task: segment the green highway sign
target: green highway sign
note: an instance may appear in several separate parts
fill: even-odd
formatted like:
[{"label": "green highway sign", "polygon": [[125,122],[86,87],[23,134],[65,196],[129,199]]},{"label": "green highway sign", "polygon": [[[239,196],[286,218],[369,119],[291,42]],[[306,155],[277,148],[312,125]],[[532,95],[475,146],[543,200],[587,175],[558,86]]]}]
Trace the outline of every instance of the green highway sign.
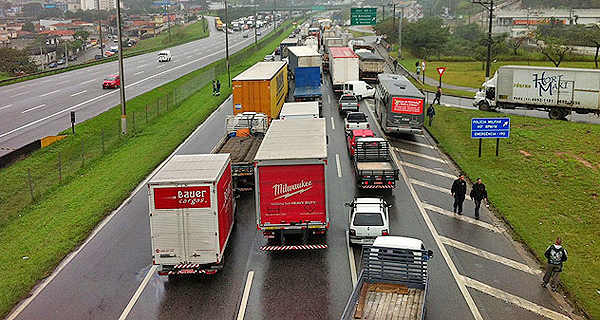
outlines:
[{"label": "green highway sign", "polygon": [[325,6],[321,6],[315,5],[316,6],[312,6],[312,11],[322,11],[326,10],[326,7]]},{"label": "green highway sign", "polygon": [[351,8],[351,25],[376,25],[377,8]]}]

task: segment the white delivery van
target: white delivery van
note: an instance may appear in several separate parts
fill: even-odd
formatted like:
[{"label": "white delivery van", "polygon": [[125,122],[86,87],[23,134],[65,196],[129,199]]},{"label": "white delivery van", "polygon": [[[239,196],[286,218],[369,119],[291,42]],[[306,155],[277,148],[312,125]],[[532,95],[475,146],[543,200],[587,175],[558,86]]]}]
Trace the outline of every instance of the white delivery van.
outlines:
[{"label": "white delivery van", "polygon": [[375,93],[375,89],[364,81],[349,81],[344,83],[343,90],[344,94],[354,94],[359,100],[363,98],[373,98]]},{"label": "white delivery van", "polygon": [[158,53],[158,62],[164,62],[171,61],[171,57],[172,58],[170,50],[163,50]]}]

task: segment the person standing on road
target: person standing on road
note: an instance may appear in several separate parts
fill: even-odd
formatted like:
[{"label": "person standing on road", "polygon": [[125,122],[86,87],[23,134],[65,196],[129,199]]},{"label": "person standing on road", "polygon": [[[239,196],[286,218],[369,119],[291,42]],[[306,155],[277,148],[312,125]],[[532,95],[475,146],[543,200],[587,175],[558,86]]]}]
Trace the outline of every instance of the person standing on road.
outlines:
[{"label": "person standing on road", "polygon": [[[431,126],[433,121],[433,119],[436,113],[435,114],[435,109],[433,104],[431,104],[427,110],[427,114],[429,121],[429,126]],[[466,191],[465,192],[466,194]]]},{"label": "person standing on road", "polygon": [[451,190],[452,195],[455,200],[453,206],[453,212],[455,213],[462,214],[462,209],[463,202],[465,198],[467,187],[465,179],[464,174],[460,174],[458,178],[453,183]]},{"label": "person standing on road", "polygon": [[442,96],[442,90],[441,86],[438,86],[436,91],[434,100],[433,100],[432,104],[435,104],[437,100],[438,105],[439,103],[440,105],[441,94]]},{"label": "person standing on road", "polygon": [[560,274],[562,271],[562,266],[563,262],[567,261],[567,252],[562,246],[562,239],[559,237],[557,237],[555,244],[549,246],[545,252],[545,256],[548,262],[543,279],[542,287],[546,288],[547,284],[550,283],[552,291],[557,291],[557,285]]},{"label": "person standing on road", "polygon": [[479,211],[481,204],[482,200],[485,200],[487,204],[488,199],[487,192],[485,186],[482,182],[481,178],[477,178],[477,182],[473,185],[470,195],[471,199],[475,202],[475,215],[476,219],[479,219]]}]

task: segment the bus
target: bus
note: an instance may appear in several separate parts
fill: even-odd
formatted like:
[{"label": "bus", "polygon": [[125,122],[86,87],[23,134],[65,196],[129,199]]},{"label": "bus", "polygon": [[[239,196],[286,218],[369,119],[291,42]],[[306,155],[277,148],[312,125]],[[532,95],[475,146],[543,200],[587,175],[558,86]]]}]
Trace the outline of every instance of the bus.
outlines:
[{"label": "bus", "polygon": [[385,133],[422,134],[425,117],[425,95],[417,88],[404,76],[395,74],[382,74],[377,75],[378,81],[375,96],[375,115]]}]

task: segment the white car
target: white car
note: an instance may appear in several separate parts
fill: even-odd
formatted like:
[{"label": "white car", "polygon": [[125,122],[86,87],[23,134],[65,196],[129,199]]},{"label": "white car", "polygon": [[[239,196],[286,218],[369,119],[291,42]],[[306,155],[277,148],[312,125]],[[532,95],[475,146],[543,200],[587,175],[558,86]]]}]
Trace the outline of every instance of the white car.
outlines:
[{"label": "white car", "polygon": [[363,112],[348,112],[344,120],[344,126],[346,134],[352,132],[352,130],[364,129],[370,129],[370,126],[368,122],[367,117]]},{"label": "white car", "polygon": [[163,50],[158,53],[158,62],[164,62],[171,61],[172,58],[170,50]]},{"label": "white car", "polygon": [[375,88],[368,84],[364,81],[349,81],[343,84],[343,90],[344,94],[353,94],[360,100],[363,98],[373,98],[375,93]]},{"label": "white car", "polygon": [[372,244],[377,237],[389,234],[389,221],[388,210],[390,206],[383,198],[356,198],[350,203],[345,203],[349,208],[349,240],[350,244]]}]

